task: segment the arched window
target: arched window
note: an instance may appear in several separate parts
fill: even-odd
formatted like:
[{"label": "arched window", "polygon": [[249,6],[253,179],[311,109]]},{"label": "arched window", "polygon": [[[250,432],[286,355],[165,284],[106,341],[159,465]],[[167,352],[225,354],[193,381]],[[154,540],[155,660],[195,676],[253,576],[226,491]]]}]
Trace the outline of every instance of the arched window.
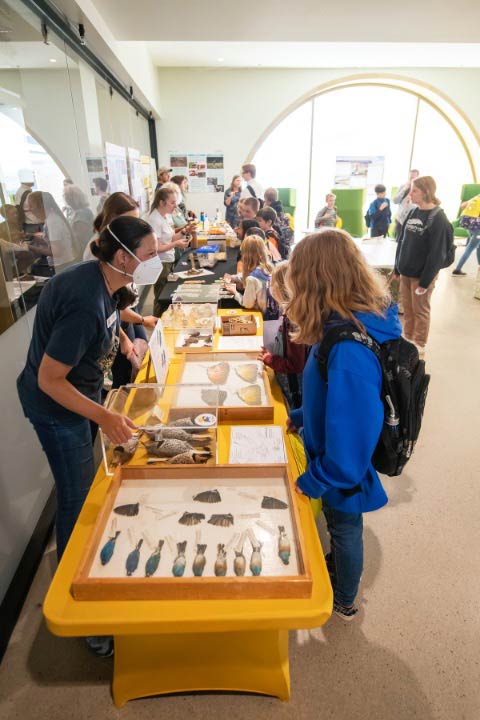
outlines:
[{"label": "arched window", "polygon": [[299,101],[268,128],[251,153],[250,158],[257,166],[257,174],[265,186],[297,188],[296,226],[297,236],[301,237],[303,230],[313,226],[315,214],[324,204],[325,194],[335,187],[335,176],[339,183],[337,159],[341,157],[380,158],[377,179],[387,185],[387,194],[407,180],[409,168],[418,168],[421,174],[433,176],[437,183],[439,197],[448,216],[454,219],[458,209],[461,185],[476,181],[479,141],[470,123],[452,103],[432,89],[396,76],[375,77],[361,76],[338,81],[317,89]]}]

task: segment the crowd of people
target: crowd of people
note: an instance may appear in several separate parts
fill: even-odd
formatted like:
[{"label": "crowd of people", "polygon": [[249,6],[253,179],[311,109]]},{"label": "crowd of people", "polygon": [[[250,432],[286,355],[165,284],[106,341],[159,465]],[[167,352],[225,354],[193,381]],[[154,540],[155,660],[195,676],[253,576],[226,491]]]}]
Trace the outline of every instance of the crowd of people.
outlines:
[{"label": "crowd of people", "polygon": [[[334,611],[346,620],[356,615],[355,599],[363,567],[362,513],[382,507],[388,500],[371,459],[383,426],[382,366],[370,348],[354,341],[333,346],[328,359],[328,384],[324,381],[318,367],[318,351],[329,330],[346,324],[381,344],[403,337],[415,345],[423,357],[428,338],[431,296],[440,270],[451,262],[452,228],[440,206],[433,178],[413,171],[394,199],[400,206],[396,221],[397,254],[393,277],[399,279],[404,315],[402,324],[389,289],[389,280],[372,269],[349,234],[339,228],[335,194],[328,193],[314,223],[319,230],[294,245],[291,218],[284,211],[275,188],[264,189],[256,179],[256,166],[246,163],[225,192],[226,217],[241,242],[236,275],[225,276],[225,287],[240,306],[261,312],[265,323],[276,321],[275,341],[259,353],[258,359],[274,370],[289,411],[288,430],[301,433],[309,466],[296,482],[297,492],[321,499],[332,543],[327,559],[334,592]],[[60,559],[94,476],[93,441],[98,426],[115,444],[129,441],[134,427],[128,419],[102,406],[102,390],[105,372],[116,366],[115,385],[127,383],[140,354],[135,345],[146,341],[145,327],[154,327],[161,309],[157,301],[176,260],[175,251],[184,251],[195,228],[194,216],[186,207],[187,179],[162,166],[150,210],[141,220],[137,203],[125,193],[108,194],[102,182],[98,184],[98,216],[94,219],[78,188],[67,182],[65,189],[66,215],[48,193],[36,192],[24,181],[16,198],[31,253],[58,271],[41,293],[26,365],[18,380],[18,391],[25,414],[37,433],[50,463],[57,487],[57,551]],[[373,233],[386,234],[392,218],[385,187],[378,185],[368,212]],[[135,284],[154,287],[154,315],[145,317],[135,310]]]}]

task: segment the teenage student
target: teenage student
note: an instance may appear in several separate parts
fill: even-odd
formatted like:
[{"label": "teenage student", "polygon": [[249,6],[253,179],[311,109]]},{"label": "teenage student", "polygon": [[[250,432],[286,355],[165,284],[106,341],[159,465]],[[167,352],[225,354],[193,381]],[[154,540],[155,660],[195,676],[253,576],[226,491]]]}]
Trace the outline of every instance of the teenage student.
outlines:
[{"label": "teenage student", "polygon": [[367,216],[369,218],[370,236],[372,237],[377,237],[386,236],[391,222],[391,216],[390,201],[386,196],[386,187],[382,184],[377,184],[374,189],[376,194],[376,199],[370,204]]},{"label": "teenage student", "polygon": [[452,227],[440,206],[441,202],[436,196],[436,184],[432,176],[420,176],[413,181],[410,194],[412,205],[416,206],[406,218],[400,242],[398,243],[395,263],[397,276],[400,275],[400,291],[404,312],[404,337],[417,345],[420,356],[424,356],[430,325],[430,306],[431,298],[439,272],[445,262],[452,231]]},{"label": "teenage student", "polygon": [[336,196],[332,193],[328,193],[325,198],[326,205],[317,213],[315,220],[315,228],[334,227],[337,221],[337,209],[335,205]]},{"label": "teenage student", "polygon": [[270,288],[272,296],[278,303],[282,317],[282,322],[277,332],[272,353],[263,348],[258,357],[265,365],[273,369],[276,377],[288,406],[291,410],[302,406],[302,375],[306,360],[307,350],[305,345],[292,342],[291,335],[294,329],[287,316],[285,310],[289,300],[288,290],[286,286],[286,276],[288,268],[288,261],[283,261],[273,268]]},{"label": "teenage student", "polygon": [[[250,235],[243,240],[241,248],[242,256],[242,275],[234,277],[227,276],[225,287],[243,307],[261,312],[265,321],[279,318],[278,305],[270,293],[270,286],[272,267],[269,261],[264,240],[260,236]],[[243,290],[243,296],[237,289],[237,283]]]},{"label": "teenage student", "polygon": [[329,565],[334,593],[334,611],[345,620],[352,620],[357,612],[355,602],[363,566],[363,513],[379,509],[387,503],[387,497],[377,473],[372,464],[372,456],[378,441],[384,419],[384,407],[381,399],[382,371],[379,362],[373,352],[359,342],[347,341],[334,345],[329,356],[327,386],[320,373],[317,355],[319,344],[330,328],[343,323],[352,323],[381,343],[398,337],[402,334],[396,306],[391,304],[384,280],[370,268],[350,236],[342,230],[326,229],[319,233],[309,235],[296,245],[290,258],[286,281],[291,299],[285,311],[296,329],[292,334],[292,341],[312,346],[303,372],[303,406],[290,412],[288,429],[302,429],[308,464],[306,471],[297,479],[297,491],[313,498],[321,497],[331,541]]},{"label": "teenage student", "polygon": [[172,189],[160,187],[156,192],[149,213],[145,218],[151,225],[157,236],[159,257],[163,264],[163,269],[154,287],[154,316],[161,316],[162,308],[159,299],[161,293],[173,268],[175,260],[175,248],[185,249],[188,245],[188,241],[184,235],[194,226],[193,222],[175,231],[172,215],[177,205],[177,193]]},{"label": "teenage student", "polygon": [[274,262],[279,262],[282,258],[280,251],[281,241],[280,234],[277,227],[275,227],[277,220],[277,215],[274,209],[270,207],[264,207],[258,211],[257,216],[258,225],[264,232],[267,239],[267,244],[272,258]]}]

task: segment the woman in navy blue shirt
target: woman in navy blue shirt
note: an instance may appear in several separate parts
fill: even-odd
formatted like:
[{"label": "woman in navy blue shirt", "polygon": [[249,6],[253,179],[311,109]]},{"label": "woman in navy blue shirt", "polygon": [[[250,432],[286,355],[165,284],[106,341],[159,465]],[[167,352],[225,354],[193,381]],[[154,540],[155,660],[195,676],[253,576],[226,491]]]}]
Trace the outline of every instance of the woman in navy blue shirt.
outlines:
[{"label": "woman in navy blue shirt", "polygon": [[93,251],[97,259],[74,266],[51,279],[40,297],[25,367],[16,383],[24,412],[36,431],[53,473],[57,494],[57,556],[61,558],[94,477],[93,435],[98,425],[112,442],[118,444],[129,440],[134,425],[129,419],[106,409],[100,404],[104,373],[113,362],[119,343],[119,312],[122,290],[152,257],[157,264],[157,241],[149,224],[136,218],[124,216],[116,219],[102,231]]}]

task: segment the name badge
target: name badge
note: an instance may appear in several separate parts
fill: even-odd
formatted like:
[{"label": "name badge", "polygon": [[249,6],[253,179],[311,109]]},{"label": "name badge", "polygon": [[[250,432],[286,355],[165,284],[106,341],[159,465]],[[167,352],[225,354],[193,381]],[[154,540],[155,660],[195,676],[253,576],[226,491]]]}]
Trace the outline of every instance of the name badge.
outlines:
[{"label": "name badge", "polygon": [[114,311],[107,320],[107,327],[108,329],[112,327],[112,325],[116,322],[117,318],[117,311]]}]

